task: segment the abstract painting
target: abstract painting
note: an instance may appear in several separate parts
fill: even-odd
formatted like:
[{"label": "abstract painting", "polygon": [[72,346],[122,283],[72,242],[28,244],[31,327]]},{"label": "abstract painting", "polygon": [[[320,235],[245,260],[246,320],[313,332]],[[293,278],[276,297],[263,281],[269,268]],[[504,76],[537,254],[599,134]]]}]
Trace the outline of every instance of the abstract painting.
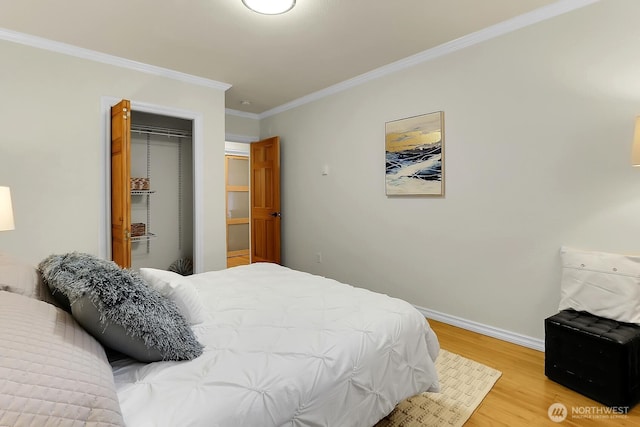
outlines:
[{"label": "abstract painting", "polygon": [[385,125],[386,175],[386,192],[387,196],[402,195],[413,195],[444,196],[444,112],[440,111],[388,122]]}]

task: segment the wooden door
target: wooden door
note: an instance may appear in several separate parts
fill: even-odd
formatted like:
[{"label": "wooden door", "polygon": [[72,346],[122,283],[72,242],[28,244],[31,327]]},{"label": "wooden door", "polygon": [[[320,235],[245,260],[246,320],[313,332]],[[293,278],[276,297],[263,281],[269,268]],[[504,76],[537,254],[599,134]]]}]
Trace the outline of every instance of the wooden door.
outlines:
[{"label": "wooden door", "polygon": [[130,182],[130,101],[123,100],[111,108],[111,220],[112,260],[122,267],[131,268],[131,243],[130,239],[131,207]]},{"label": "wooden door", "polygon": [[281,263],[281,239],[280,184],[280,164],[279,137],[272,137],[251,144],[250,153],[251,186],[250,190],[251,198],[251,262],[266,262]]}]

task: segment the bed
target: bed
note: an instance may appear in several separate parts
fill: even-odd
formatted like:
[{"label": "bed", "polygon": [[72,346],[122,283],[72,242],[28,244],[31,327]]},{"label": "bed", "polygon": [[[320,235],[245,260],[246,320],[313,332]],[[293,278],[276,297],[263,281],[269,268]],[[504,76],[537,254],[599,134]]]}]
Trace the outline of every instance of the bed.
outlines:
[{"label": "bed", "polygon": [[[109,349],[113,388],[118,402],[123,424],[130,427],[195,426],[371,426],[387,415],[402,400],[423,391],[438,391],[439,385],[434,365],[439,349],[437,338],[422,315],[407,302],[329,279],[271,264],[262,263],[186,276],[155,269],[140,269],[141,279],[181,312],[202,349],[198,356],[180,360],[140,361]],[[0,405],[4,402],[2,393],[7,392],[0,389]]]}]

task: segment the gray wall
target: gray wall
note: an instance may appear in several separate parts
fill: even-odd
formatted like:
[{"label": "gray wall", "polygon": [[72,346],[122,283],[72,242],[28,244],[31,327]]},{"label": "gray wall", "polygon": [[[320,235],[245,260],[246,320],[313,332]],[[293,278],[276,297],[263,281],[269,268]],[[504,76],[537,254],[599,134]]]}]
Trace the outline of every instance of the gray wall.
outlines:
[{"label": "gray wall", "polygon": [[104,202],[104,135],[101,101],[103,97],[126,98],[135,102],[198,113],[202,116],[202,131],[204,136],[203,217],[203,239],[204,269],[216,269],[225,267],[224,178],[224,91],[153,75],[0,40],[0,91],[2,98],[0,109],[0,184],[11,187],[17,230],[0,233],[0,249],[37,263],[49,254],[75,250],[97,254],[101,251],[99,234],[104,227],[101,218]]},{"label": "gray wall", "polygon": [[[204,117],[204,234],[205,270],[225,267],[223,154],[225,134],[256,136],[282,136],[283,212],[283,254],[284,264],[406,299],[418,306],[536,338],[543,338],[543,318],[555,312],[559,298],[560,263],[557,251],[562,244],[581,248],[628,253],[639,253],[640,173],[628,165],[634,118],[640,111],[640,57],[638,53],[640,2],[617,0],[598,3],[378,79],[261,121],[227,116],[225,129],[224,92],[0,40],[0,92],[4,98],[0,108],[0,185],[11,186],[17,230],[0,233],[0,249],[36,262],[51,253],[75,250],[98,253],[102,180],[101,98],[106,96],[198,112]],[[387,198],[384,194],[384,122],[439,110],[445,111],[446,193],[445,198]],[[330,166],[330,175],[321,174],[324,165]],[[318,251],[324,262],[316,263]]]},{"label": "gray wall", "polygon": [[[640,170],[630,167],[630,148],[635,117],[640,111],[640,57],[638,53],[640,2],[621,0],[601,2],[432,60],[261,120],[262,136],[279,135],[282,139],[283,258],[285,265],[399,297],[421,307],[537,339],[543,338],[543,319],[557,311],[561,270],[558,248],[562,245],[613,252],[640,253]],[[440,110],[445,112],[446,197],[440,198],[386,198],[384,183],[384,122]],[[330,166],[330,175],[321,174],[324,165]],[[317,253],[322,252],[322,263],[317,262]]]},{"label": "gray wall", "polygon": [[241,142],[247,142],[258,141],[260,134],[260,123],[259,116],[253,114],[241,113],[231,109],[231,113],[227,112],[225,119],[225,132],[228,141]]}]

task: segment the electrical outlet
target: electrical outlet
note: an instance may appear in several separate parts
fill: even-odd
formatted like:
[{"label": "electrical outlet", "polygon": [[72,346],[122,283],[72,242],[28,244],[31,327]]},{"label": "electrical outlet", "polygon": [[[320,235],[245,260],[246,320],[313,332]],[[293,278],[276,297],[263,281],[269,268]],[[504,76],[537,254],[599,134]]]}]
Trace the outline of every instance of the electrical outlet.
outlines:
[{"label": "electrical outlet", "polygon": [[321,252],[317,252],[316,255],[316,262],[318,263],[322,263],[322,254]]}]

